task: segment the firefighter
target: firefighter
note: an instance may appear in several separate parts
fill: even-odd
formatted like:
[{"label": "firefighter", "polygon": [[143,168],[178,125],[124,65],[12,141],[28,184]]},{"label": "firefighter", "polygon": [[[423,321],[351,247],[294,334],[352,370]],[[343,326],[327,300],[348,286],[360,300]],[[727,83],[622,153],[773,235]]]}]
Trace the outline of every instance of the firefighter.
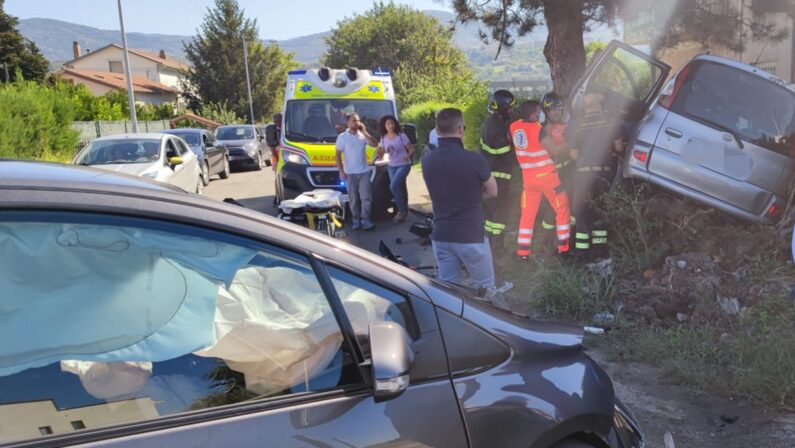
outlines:
[{"label": "firefighter", "polygon": [[495,253],[501,253],[504,248],[503,238],[510,215],[510,209],[501,199],[507,196],[510,189],[510,184],[516,165],[508,133],[511,111],[514,101],[514,97],[512,93],[506,90],[496,90],[487,108],[491,114],[484,122],[481,129],[481,147],[492,174],[497,181],[500,196],[485,201],[485,232],[490,236],[491,246]]},{"label": "firefighter", "polygon": [[[545,94],[541,102],[541,107],[545,117],[540,136],[541,143],[544,148],[552,157],[561,182],[570,202],[573,197],[573,190],[575,165],[569,154],[569,150],[564,137],[564,132],[566,128],[565,111],[563,99],[555,92]],[[549,204],[545,202],[540,206],[540,225],[545,232],[556,233],[555,215],[554,211]],[[574,225],[575,217],[571,214],[571,224]]]},{"label": "firefighter", "polygon": [[573,203],[574,212],[577,219],[575,230],[575,254],[577,259],[585,263],[595,262],[609,259],[607,223],[596,204],[602,195],[607,192],[615,175],[617,164],[617,158],[623,151],[623,142],[620,123],[610,119],[603,108],[604,95],[590,93],[583,98],[584,117],[570,124],[566,131],[567,138],[571,143],[576,161],[576,172]]},{"label": "firefighter", "polygon": [[531,254],[534,222],[542,197],[545,197],[555,212],[556,218],[557,250],[560,254],[569,251],[570,227],[570,218],[568,197],[561,183],[551,156],[541,145],[540,136],[542,128],[539,119],[541,109],[539,101],[525,101],[520,108],[521,119],[510,124],[510,134],[518,163],[522,171],[523,185],[523,192],[521,200],[521,216],[517,241],[518,245],[516,254],[520,259],[527,260]]}]

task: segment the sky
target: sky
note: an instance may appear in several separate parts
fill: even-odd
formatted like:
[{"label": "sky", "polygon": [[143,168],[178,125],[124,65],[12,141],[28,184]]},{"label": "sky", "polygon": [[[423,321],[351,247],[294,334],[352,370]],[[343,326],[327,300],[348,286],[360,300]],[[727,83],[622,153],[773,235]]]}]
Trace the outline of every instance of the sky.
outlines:
[{"label": "sky", "polygon": [[[248,16],[257,20],[262,38],[280,40],[327,31],[336,25],[337,21],[372,8],[373,0],[237,0]],[[214,0],[122,0],[126,32],[137,32],[182,35],[193,35],[202,21],[205,11],[214,4]],[[116,0],[5,0],[5,12],[22,19],[33,18],[44,18],[55,19],[102,29],[114,30],[120,28]],[[421,10],[451,10],[448,0],[396,0],[395,3],[406,4]]]}]

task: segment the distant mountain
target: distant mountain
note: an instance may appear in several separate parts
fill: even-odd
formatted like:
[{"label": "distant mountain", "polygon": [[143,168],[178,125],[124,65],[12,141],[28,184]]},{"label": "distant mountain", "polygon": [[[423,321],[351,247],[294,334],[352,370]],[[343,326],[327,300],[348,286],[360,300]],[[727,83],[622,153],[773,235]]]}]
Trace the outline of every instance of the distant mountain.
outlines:
[{"label": "distant mountain", "polygon": [[[22,35],[36,43],[46,58],[52,61],[67,61],[73,59],[72,41],[79,41],[82,51],[98,49],[112,43],[121,44],[120,32],[116,30],[104,30],[57,20],[33,18],[19,20],[19,29]],[[162,49],[169,55],[179,59],[184,57],[182,43],[190,41],[191,37],[161,34],[152,34],[129,32],[127,36],[129,47],[151,51],[156,53]]]},{"label": "distant mountain", "polygon": [[[502,81],[548,78],[549,71],[542,52],[547,33],[545,28],[539,27],[531,34],[518,39],[511,49],[503,49],[496,61],[497,43],[484,44],[480,37],[480,27],[478,23],[454,24],[455,15],[445,11],[430,10],[425,13],[454,28],[453,42],[469,57],[470,65],[480,79]],[[110,43],[120,43],[119,30],[103,30],[56,20],[35,18],[20,20],[19,29],[22,34],[36,43],[45,55],[57,68],[61,62],[73,59],[72,42],[79,41],[83,51],[98,49]],[[169,55],[178,59],[184,58],[183,43],[191,40],[191,36],[184,36],[161,34],[127,33],[129,47],[158,52],[162,49]],[[297,61],[303,65],[316,65],[326,49],[324,40],[331,32],[330,31],[278,41],[279,45],[286,51],[294,53]],[[597,40],[608,41],[619,37],[618,33],[606,27],[599,27],[586,34],[586,41]],[[273,41],[265,40],[266,45]]]}]

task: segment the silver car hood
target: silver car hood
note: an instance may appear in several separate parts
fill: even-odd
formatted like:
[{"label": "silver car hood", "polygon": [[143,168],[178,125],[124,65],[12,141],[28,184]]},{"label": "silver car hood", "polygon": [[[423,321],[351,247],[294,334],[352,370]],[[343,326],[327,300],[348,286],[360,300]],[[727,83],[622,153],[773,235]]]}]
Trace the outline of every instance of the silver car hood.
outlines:
[{"label": "silver car hood", "polygon": [[222,145],[238,147],[243,146],[250,143],[254,143],[256,141],[253,139],[244,139],[242,140],[217,140],[217,144],[222,144]]},{"label": "silver car hood", "polygon": [[92,165],[93,168],[96,168],[109,171],[118,172],[139,176],[147,172],[155,171],[156,167],[159,162],[153,162],[149,163],[139,163],[117,164],[108,164]]}]

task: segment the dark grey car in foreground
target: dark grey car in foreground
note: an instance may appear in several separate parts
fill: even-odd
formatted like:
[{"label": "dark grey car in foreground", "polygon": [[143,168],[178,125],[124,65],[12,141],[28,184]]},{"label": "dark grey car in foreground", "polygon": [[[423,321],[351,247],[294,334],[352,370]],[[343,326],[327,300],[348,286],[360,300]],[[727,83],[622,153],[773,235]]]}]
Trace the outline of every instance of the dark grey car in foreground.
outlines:
[{"label": "dark grey car in foreground", "polygon": [[248,210],[173,190],[168,186],[92,169],[0,160],[0,339],[0,443],[28,446],[60,446],[87,443],[116,446],[421,447],[643,447],[637,425],[616,400],[610,378],[583,352],[581,327],[538,321],[501,311],[460,291],[336,240]]}]

